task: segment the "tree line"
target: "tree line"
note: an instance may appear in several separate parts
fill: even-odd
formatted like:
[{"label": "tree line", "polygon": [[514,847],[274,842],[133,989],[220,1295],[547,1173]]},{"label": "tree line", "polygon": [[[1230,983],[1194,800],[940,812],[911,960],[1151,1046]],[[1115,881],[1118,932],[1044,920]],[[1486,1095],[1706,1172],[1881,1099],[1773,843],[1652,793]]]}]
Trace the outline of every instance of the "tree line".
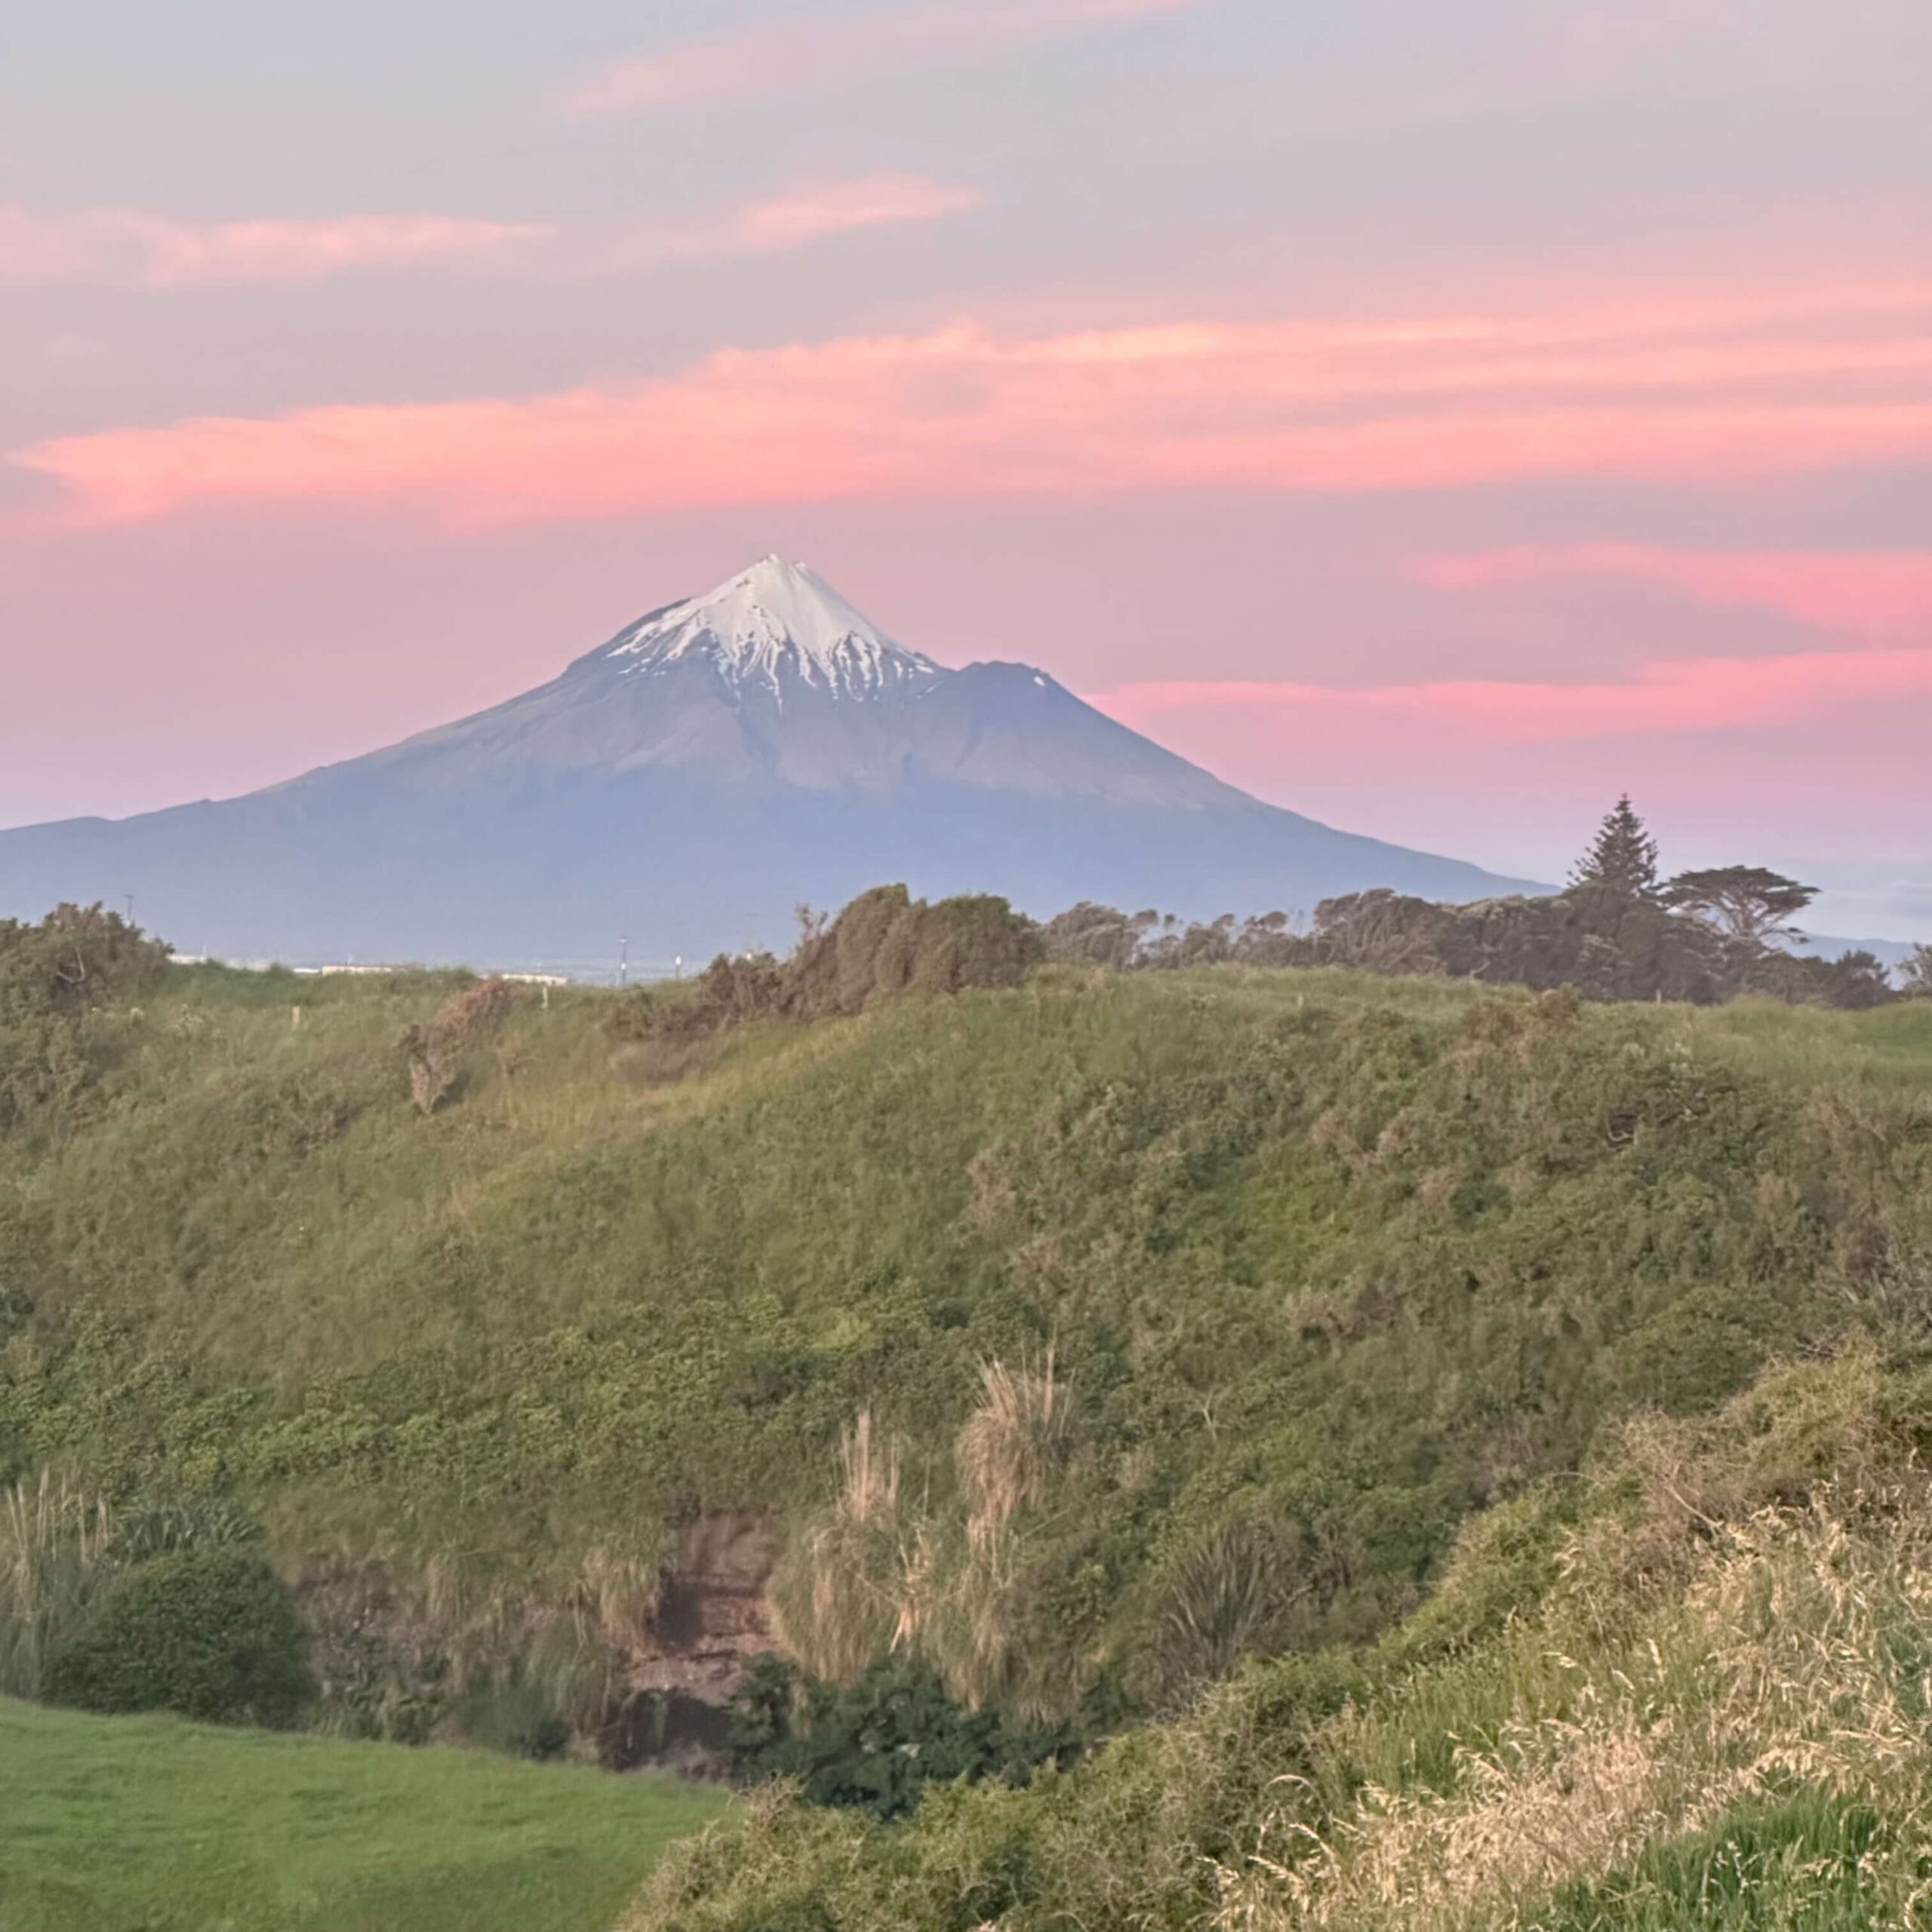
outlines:
[{"label": "tree line", "polygon": [[1381,888],[1323,900],[1306,924],[1284,912],[1187,924],[1152,910],[1131,913],[1086,902],[1047,921],[1043,934],[1050,958],[1121,970],[1158,970],[1225,962],[1278,967],[1334,964],[1383,973],[1437,975],[1545,989],[1567,986],[1598,1000],[1662,999],[1712,1004],[1747,992],[1852,1010],[1873,1007],[1908,995],[1932,996],[1932,946],[1920,946],[1895,984],[1881,961],[1862,949],[1829,961],[1799,951],[1806,942],[1791,923],[1817,896],[1817,888],[1761,867],[1735,864],[1661,876],[1658,844],[1626,795],[1610,812],[1560,892],[1543,897],[1509,897],[1452,907]]}]

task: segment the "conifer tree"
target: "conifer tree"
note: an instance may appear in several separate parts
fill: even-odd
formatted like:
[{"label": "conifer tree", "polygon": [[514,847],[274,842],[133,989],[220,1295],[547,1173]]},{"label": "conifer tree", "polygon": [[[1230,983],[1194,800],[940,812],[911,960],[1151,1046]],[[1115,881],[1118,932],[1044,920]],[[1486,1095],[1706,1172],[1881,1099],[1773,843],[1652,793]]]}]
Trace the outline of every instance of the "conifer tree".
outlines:
[{"label": "conifer tree", "polygon": [[1801,938],[1789,922],[1817,898],[1818,889],[1762,868],[1734,866],[1685,872],[1671,880],[1663,891],[1666,904],[1700,917],[1733,938],[1761,946],[1774,937]]},{"label": "conifer tree", "polygon": [[1571,888],[1598,888],[1630,900],[1654,900],[1659,891],[1657,865],[1659,848],[1625,794],[1604,819],[1589,850],[1574,868],[1570,881]]}]

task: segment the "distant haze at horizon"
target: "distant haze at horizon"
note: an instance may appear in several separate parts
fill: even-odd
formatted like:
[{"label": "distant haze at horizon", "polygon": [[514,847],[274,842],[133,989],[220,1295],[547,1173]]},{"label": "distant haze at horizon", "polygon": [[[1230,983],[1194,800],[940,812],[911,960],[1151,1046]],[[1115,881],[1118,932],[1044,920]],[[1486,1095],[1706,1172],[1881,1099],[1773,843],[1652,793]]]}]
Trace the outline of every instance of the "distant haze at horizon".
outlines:
[{"label": "distant haze at horizon", "polygon": [[1932,15],[1913,0],[1866,0],[1835,18],[1799,0],[1484,0],[1450,17],[1413,0],[1291,17],[1260,0],[1171,0],[966,11],[928,1],[636,10],[567,0],[543,21],[485,4],[461,35],[353,0],[323,22],[111,4],[21,22],[0,74],[0,352],[17,379],[0,394],[0,826],[238,795],[525,692],[648,608],[700,592],[768,550],[808,558],[888,633],[945,663],[1020,660],[1236,786],[1323,822],[1522,877],[1558,878],[1611,800],[1628,789],[1678,867],[1734,860],[1773,866],[1827,888],[1808,923],[1847,936],[1932,937]]}]

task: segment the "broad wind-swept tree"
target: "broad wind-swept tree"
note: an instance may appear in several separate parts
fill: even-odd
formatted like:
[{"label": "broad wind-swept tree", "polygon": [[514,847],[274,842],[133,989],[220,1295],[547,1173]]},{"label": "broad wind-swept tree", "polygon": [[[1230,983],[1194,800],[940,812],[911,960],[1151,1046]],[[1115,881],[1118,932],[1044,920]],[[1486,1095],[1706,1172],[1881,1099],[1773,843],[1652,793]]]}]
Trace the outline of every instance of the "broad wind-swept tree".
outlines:
[{"label": "broad wind-swept tree", "polygon": [[1620,898],[1635,901],[1654,901],[1660,893],[1657,871],[1658,845],[1633,809],[1627,793],[1605,817],[1588,851],[1574,868],[1569,883],[1572,888],[1595,888],[1609,892]]},{"label": "broad wind-swept tree", "polygon": [[1666,903],[1705,920],[1733,938],[1761,946],[1776,937],[1798,937],[1788,922],[1815,899],[1818,890],[1763,868],[1732,866],[1685,872],[1672,879],[1663,890]]}]

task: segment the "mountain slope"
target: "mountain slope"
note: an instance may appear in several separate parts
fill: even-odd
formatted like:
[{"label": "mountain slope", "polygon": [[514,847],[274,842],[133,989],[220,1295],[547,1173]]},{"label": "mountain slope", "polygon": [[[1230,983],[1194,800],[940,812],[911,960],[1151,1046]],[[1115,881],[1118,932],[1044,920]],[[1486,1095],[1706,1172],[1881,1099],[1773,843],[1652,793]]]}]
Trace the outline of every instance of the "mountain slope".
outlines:
[{"label": "mountain slope", "polygon": [[1101,714],[1031,666],[989,662],[950,670],[887,638],[812,571],[768,557],[709,594],[648,614],[545,685],[485,712],[244,798],[188,805],[115,823],[85,819],[0,832],[0,912],[33,913],[58,900],[135,897],[144,920],[187,949],[245,956],[462,958],[497,964],[608,960],[623,933],[645,959],[781,938],[798,900],[835,904],[879,880],[901,878],[921,894],[993,890],[1041,914],[1086,897],[1195,915],[1309,906],[1330,894],[1383,884],[1436,899],[1470,900],[1519,887],[1466,864],[1347,834],[1253,798]]}]

